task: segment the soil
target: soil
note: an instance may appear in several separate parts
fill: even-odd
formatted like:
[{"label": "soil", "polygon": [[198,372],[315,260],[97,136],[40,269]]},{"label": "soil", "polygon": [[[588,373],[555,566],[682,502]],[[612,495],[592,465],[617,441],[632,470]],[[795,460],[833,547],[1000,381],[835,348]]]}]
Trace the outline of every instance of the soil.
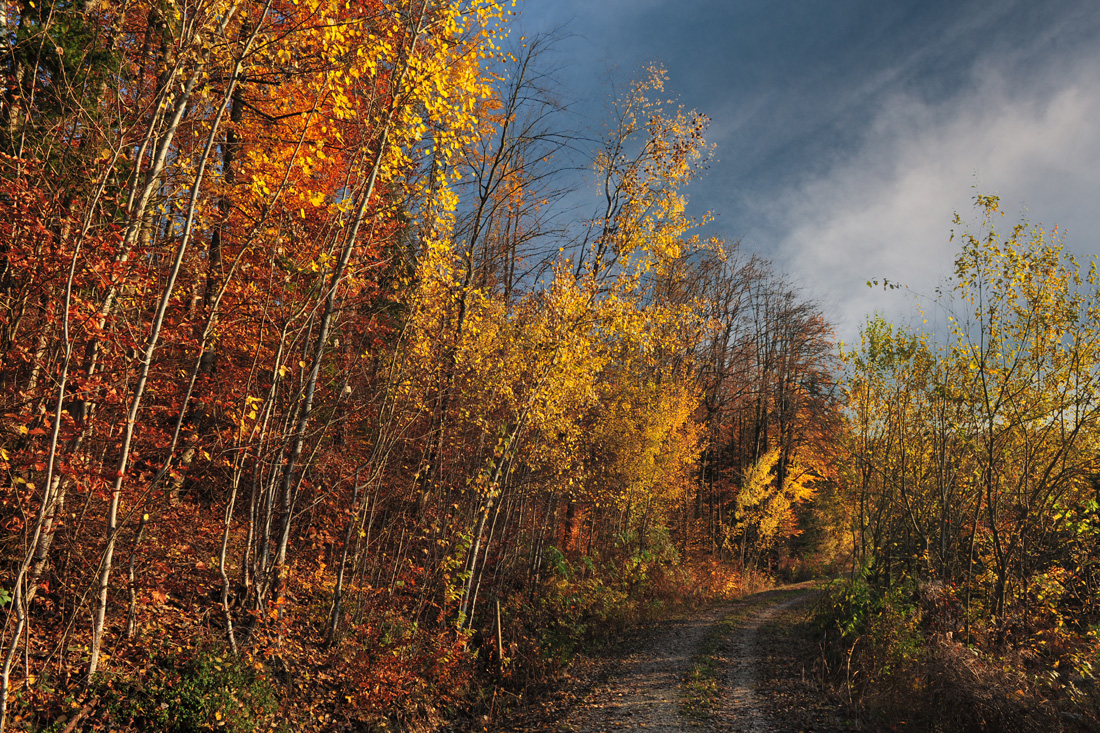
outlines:
[{"label": "soil", "polygon": [[[807,731],[831,733],[856,729],[842,714],[840,703],[831,699],[814,681],[811,671],[817,648],[808,622],[812,607],[821,591],[812,584],[801,584],[764,592],[652,627],[631,642],[602,655],[578,661],[555,694],[507,722],[501,730],[549,733],[607,733],[613,731],[641,730],[668,733],[715,731]],[[710,715],[685,716],[683,681],[708,640],[712,653],[726,673],[720,677],[719,703]]]}]

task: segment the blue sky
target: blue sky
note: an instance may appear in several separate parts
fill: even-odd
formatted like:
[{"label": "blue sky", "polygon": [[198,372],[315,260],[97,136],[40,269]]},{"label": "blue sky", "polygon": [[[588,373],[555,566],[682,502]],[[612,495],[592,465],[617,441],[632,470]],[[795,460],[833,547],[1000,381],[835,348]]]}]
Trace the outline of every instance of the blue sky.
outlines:
[{"label": "blue sky", "polygon": [[[877,310],[896,321],[924,325],[914,309],[925,305],[932,330],[941,318],[919,294],[930,294],[951,270],[955,247],[949,240],[953,211],[968,217],[975,192],[1001,196],[1006,228],[1021,218],[1065,232],[1067,248],[1084,258],[1100,255],[1100,2],[1087,0],[526,0],[519,27],[528,34],[563,26],[571,36],[558,46],[560,77],[578,112],[595,123],[607,92],[599,83],[609,65],[628,75],[649,61],[660,61],[669,71],[670,87],[684,105],[711,116],[709,140],[717,144],[717,161],[691,191],[694,208],[716,212],[715,232],[742,241],[743,249],[769,256],[819,302],[843,339],[851,342],[866,315]],[[904,284],[908,292],[868,290],[865,281],[879,277]]]}]

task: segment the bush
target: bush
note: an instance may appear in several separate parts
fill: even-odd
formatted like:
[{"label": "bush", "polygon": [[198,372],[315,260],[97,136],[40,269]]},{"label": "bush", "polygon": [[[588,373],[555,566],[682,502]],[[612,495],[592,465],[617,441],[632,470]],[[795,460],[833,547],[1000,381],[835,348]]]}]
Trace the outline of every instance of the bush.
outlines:
[{"label": "bush", "polygon": [[424,627],[396,613],[381,613],[353,626],[344,643],[332,651],[331,663],[342,703],[341,714],[350,727],[357,730],[403,729],[438,720],[449,711],[462,705],[469,692],[473,658],[467,635],[448,626]]},{"label": "bush", "polygon": [[865,571],[833,586],[819,612],[819,623],[828,631],[838,635],[839,641],[851,644],[859,637],[876,651],[876,655],[888,663],[896,663],[914,659],[922,645],[921,624],[923,616],[918,588],[912,583],[906,582],[885,587],[872,582]]},{"label": "bush", "polygon": [[1016,731],[1031,733],[1098,729],[1089,676],[1079,674],[1088,664],[1072,665],[1070,691],[1079,691],[1081,700],[1059,693],[1059,686],[1035,674],[1026,649],[1002,648],[981,652],[953,638],[965,616],[955,587],[935,580],[919,585],[909,582],[885,588],[870,581],[867,572],[834,587],[820,608],[818,621],[825,637],[822,662],[831,683],[844,689],[841,696],[854,706],[851,712],[876,729],[905,725],[913,729],[940,731]]},{"label": "bush", "polygon": [[155,655],[144,669],[131,674],[106,673],[96,676],[91,690],[109,717],[110,727],[135,730],[157,730],[169,733],[190,733],[198,731],[223,730],[229,733],[248,733],[271,728],[278,705],[272,684],[259,663],[251,664],[245,659],[235,658],[224,649],[213,647],[198,650],[174,649]]}]

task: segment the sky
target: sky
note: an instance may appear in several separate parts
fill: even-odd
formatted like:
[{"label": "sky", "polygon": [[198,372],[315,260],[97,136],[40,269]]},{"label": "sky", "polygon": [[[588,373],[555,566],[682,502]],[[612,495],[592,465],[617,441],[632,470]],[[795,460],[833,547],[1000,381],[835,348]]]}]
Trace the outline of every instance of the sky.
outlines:
[{"label": "sky", "polygon": [[[707,177],[691,184],[693,210],[717,214],[710,231],[773,260],[834,323],[839,338],[852,344],[869,313],[934,331],[943,327],[943,311],[932,304],[933,293],[951,273],[957,244],[950,241],[954,212],[973,222],[975,194],[1000,196],[1005,231],[1021,219],[1063,233],[1066,248],[1084,260],[1100,255],[1100,3],[1091,0],[563,0],[525,0],[518,28],[528,35],[562,28],[568,37],[557,45],[558,76],[577,114],[596,120],[609,91],[602,83],[611,67],[626,77],[649,62],[663,63],[679,102],[712,118],[707,138],[718,147]],[[901,290],[868,289],[867,280],[899,282]]]}]

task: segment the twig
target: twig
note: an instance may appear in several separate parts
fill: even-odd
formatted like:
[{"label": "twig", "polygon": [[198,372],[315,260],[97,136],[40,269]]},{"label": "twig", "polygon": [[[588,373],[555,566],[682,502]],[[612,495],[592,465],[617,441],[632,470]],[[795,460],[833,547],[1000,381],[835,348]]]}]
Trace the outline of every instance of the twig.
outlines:
[{"label": "twig", "polygon": [[86,703],[69,722],[61,732],[62,733],[73,733],[73,732],[81,721],[91,712],[92,708],[91,703]]}]

